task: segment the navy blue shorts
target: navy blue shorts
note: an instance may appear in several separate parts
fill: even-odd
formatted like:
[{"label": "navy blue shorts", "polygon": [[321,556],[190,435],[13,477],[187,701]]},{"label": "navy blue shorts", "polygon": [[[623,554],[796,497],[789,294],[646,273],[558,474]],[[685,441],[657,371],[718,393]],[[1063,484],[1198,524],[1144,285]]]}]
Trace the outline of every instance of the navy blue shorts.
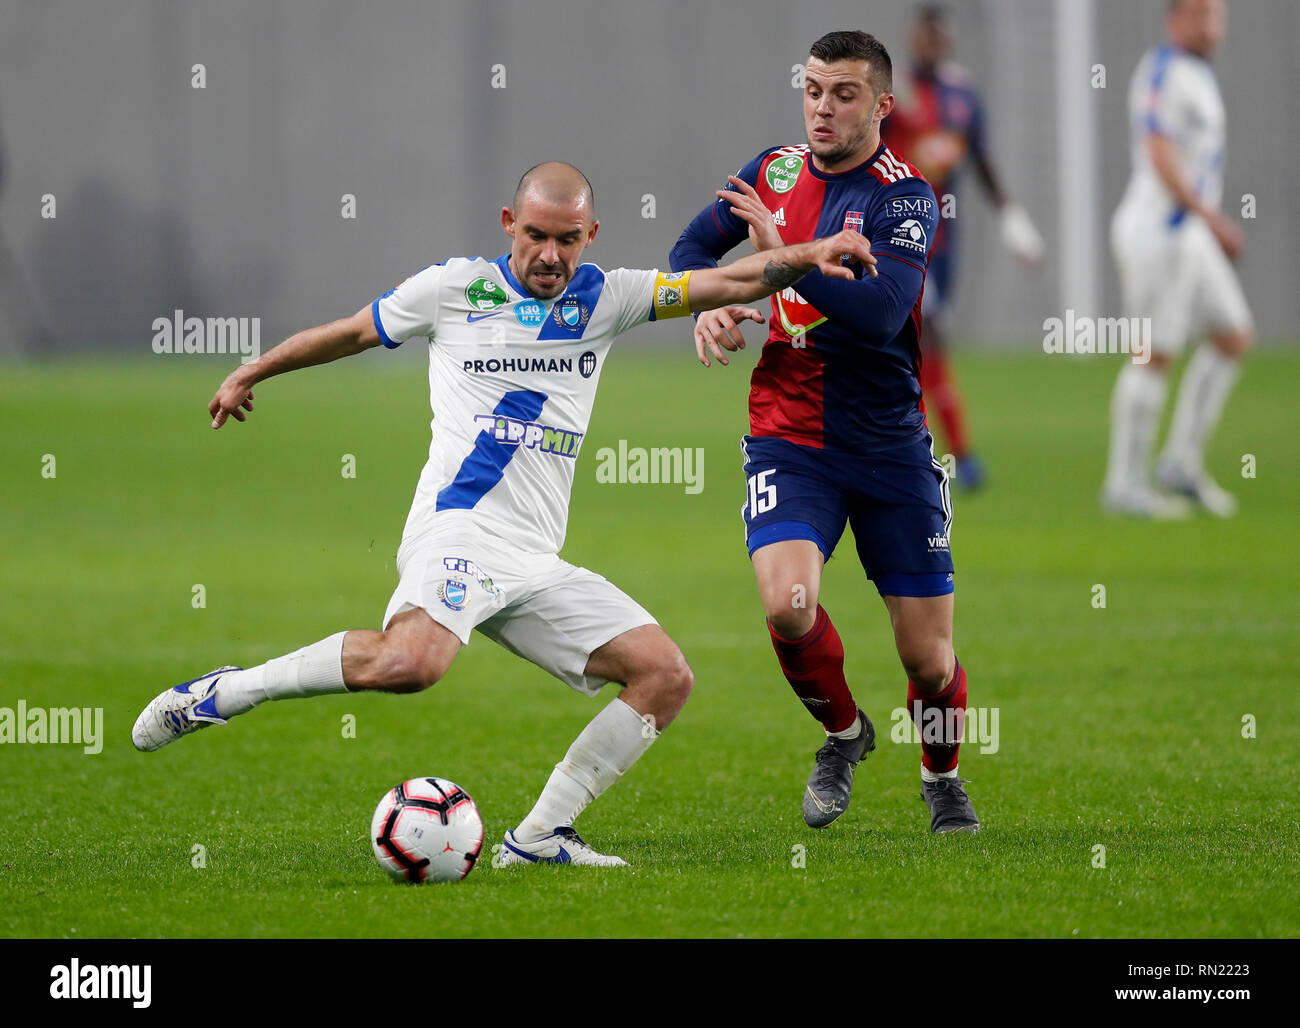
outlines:
[{"label": "navy blue shorts", "polygon": [[742,441],[748,492],[743,511],[749,553],[771,543],[792,539],[807,539],[816,543],[827,561],[831,557],[847,523],[851,526],[861,564],[881,595],[931,596],[952,594],[954,568],[949,544],[952,510],[947,473],[934,458],[929,434],[924,439],[884,453],[859,454],[813,448],[777,438],[745,436]]}]

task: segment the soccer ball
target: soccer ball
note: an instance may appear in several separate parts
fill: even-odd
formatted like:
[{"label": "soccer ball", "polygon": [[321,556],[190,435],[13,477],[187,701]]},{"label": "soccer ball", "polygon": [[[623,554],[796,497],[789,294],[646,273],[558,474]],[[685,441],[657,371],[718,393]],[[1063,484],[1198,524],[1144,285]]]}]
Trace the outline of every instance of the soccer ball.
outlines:
[{"label": "soccer ball", "polygon": [[472,798],[455,783],[435,776],[408,780],[394,787],[380,801],[372,818],[371,837],[373,849],[380,864],[395,880],[414,883],[459,881],[472,870],[482,849],[484,830],[480,814]]}]

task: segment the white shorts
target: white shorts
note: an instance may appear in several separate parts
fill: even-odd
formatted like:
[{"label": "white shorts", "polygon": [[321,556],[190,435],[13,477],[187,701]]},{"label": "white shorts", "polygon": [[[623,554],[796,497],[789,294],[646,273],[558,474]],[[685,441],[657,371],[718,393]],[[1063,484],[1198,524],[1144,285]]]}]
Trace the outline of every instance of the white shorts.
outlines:
[{"label": "white shorts", "polygon": [[1252,318],[1235,271],[1204,220],[1190,214],[1179,228],[1153,224],[1146,214],[1119,210],[1112,224],[1112,246],[1119,272],[1125,316],[1151,317],[1152,350],[1176,358],[1189,338],[1215,331],[1242,331],[1252,329]]},{"label": "white shorts", "polygon": [[658,623],[645,609],[600,575],[562,560],[558,555],[520,552],[492,535],[461,530],[421,540],[415,545],[404,545],[398,559],[399,583],[385,611],[382,625],[385,629],[396,615],[412,609],[422,609],[467,645],[474,629],[516,654],[534,663],[579,692],[594,696],[608,681],[584,674],[590,653],[630,629]]}]

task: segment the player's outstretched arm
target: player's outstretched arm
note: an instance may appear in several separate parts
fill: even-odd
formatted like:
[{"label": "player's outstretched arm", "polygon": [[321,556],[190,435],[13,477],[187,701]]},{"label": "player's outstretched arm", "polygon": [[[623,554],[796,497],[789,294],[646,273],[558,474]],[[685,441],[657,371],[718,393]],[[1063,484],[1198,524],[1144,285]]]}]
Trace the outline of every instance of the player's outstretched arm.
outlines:
[{"label": "player's outstretched arm", "polygon": [[209,405],[213,429],[219,429],[231,415],[241,423],[253,409],[253,386],[268,378],[298,369],[330,362],[377,346],[382,342],[375,327],[370,307],[366,307],[353,316],[298,332],[262,355],[255,361],[242,365],[229,375],[218,390]]},{"label": "player's outstretched arm", "polygon": [[875,276],[876,258],[871,254],[869,241],[859,233],[847,230],[832,236],[757,253],[720,267],[699,269],[691,273],[689,292],[691,311],[698,311],[751,302],[791,286],[810,271],[817,270],[829,278],[856,279],[853,270],[845,265],[842,258],[847,257],[862,264],[870,275]]}]

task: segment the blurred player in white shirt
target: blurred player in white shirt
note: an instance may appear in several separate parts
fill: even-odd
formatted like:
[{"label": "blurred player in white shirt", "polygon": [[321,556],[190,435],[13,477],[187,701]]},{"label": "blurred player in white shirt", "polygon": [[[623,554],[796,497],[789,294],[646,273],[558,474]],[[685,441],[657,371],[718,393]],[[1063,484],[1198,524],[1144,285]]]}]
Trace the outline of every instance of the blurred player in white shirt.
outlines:
[{"label": "blurred player in white shirt", "polygon": [[[1130,90],[1133,173],[1112,223],[1112,242],[1122,289],[1125,315],[1151,318],[1150,363],[1131,362],[1122,370],[1112,395],[1110,452],[1102,504],[1112,512],[1153,517],[1182,517],[1191,512],[1187,499],[1213,514],[1226,517],[1236,512],[1236,500],[1209,477],[1203,465],[1205,446],[1236,379],[1240,359],[1253,343],[1253,321],[1231,262],[1243,254],[1244,234],[1221,210],[1226,114],[1210,60],[1225,34],[1226,12],[1222,0],[1171,0],[1165,15],[1167,42],[1148,51],[1137,65]],[[1159,491],[1149,482],[1147,466],[1167,391],[1169,368],[1191,336],[1208,337],[1194,352],[1183,375],[1168,439],[1154,472]]]},{"label": "blurred player in white shirt", "polygon": [[577,816],[636,761],[680,710],[692,689],[693,675],[678,647],[643,608],[604,578],[561,559],[576,458],[590,418],[600,372],[614,337],[639,324],[752,301],[791,286],[814,267],[829,277],[853,278],[845,258],[874,270],[868,239],[852,232],[754,255],[723,267],[667,274],[578,263],[598,232],[590,183],[572,165],[552,162],[529,169],[500,217],[511,251],[495,260],[454,258],[424,270],[350,317],[299,333],[229,376],[209,405],[213,429],[254,409],[252,387],[267,377],[427,336],[433,438],[398,553],[399,582],[378,629],[342,632],[253,668],[223,667],[160,693],[141,713],[131,733],[137,749],[153,751],[200,728],[223,724],[268,700],[350,691],[418,692],[441,680],[474,629],[584,694],[595,696],[608,681],[623,685],[622,693],[595,716],[556,766],[533,810],[503,840],[501,864],[563,863],[622,867],[621,858],[596,852],[572,828]]}]

